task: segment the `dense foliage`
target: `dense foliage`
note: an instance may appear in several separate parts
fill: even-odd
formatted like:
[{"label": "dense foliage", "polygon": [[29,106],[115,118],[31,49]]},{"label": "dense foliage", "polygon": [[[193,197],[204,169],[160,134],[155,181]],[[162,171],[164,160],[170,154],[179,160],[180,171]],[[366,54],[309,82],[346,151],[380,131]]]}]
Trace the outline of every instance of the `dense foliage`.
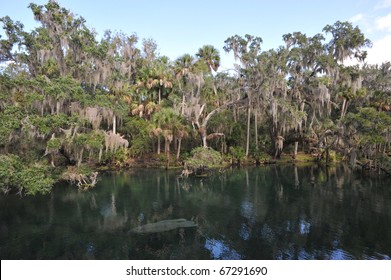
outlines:
[{"label": "dense foliage", "polygon": [[[331,153],[337,152],[353,164],[370,160],[387,171],[385,163],[389,162],[391,135],[391,64],[365,65],[366,48],[372,45],[360,30],[348,22],[337,22],[324,28],[322,32],[311,37],[299,32],[282,35],[285,45],[266,51],[261,50],[262,38],[250,35],[229,37],[224,43],[224,51],[234,54],[237,64],[231,73],[218,72],[220,57],[215,46],[205,45],[194,55],[185,54],[174,61],[157,53],[157,44],[152,40],[140,40],[137,36],[107,31],[101,39],[87,27],[83,18],[76,16],[55,1],[50,1],[45,5],[30,4],[30,9],[41,26],[28,33],[23,28],[23,24],[6,17],[0,18],[6,37],[0,39],[0,121],[1,187],[5,190],[14,187],[25,193],[48,192],[60,168],[130,163],[135,158],[156,158],[168,166],[175,162],[180,163],[195,147],[211,148],[238,161],[244,158],[258,160],[265,155],[276,158],[287,152],[295,157],[299,151],[315,154],[329,162]],[[344,66],[347,60],[362,63],[355,66]]]}]

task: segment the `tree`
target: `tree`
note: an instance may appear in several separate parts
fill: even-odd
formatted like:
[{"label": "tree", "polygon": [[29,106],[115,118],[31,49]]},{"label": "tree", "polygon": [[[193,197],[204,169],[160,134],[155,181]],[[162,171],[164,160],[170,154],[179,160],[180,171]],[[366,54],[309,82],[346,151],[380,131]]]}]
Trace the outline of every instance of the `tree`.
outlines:
[{"label": "tree", "polygon": [[[201,143],[203,147],[207,147],[208,132],[207,132],[209,120],[217,113],[224,109],[244,102],[238,97],[233,100],[227,99],[226,95],[223,99],[219,99],[219,103],[214,103],[210,98],[208,93],[214,85],[214,82],[210,84],[205,82],[207,78],[214,78],[212,77],[205,77],[205,73],[208,72],[204,62],[200,63],[195,62],[191,64],[193,61],[192,57],[188,55],[184,55],[178,59],[176,63],[177,73],[177,81],[179,84],[179,88],[182,94],[182,113],[187,120],[198,133],[201,139]],[[221,134],[212,133],[215,137],[222,136]]]},{"label": "tree", "polygon": [[391,121],[391,116],[385,112],[380,112],[372,108],[364,107],[366,108],[360,108],[356,114],[352,113],[348,113],[344,122],[345,128],[343,138],[349,151],[350,163],[355,166],[357,157],[363,158],[378,159],[385,154],[386,147],[390,145]]},{"label": "tree", "polygon": [[364,34],[361,31],[358,26],[354,27],[350,22],[344,22],[338,21],[332,25],[326,25],[323,30],[326,34],[331,33],[332,37],[330,41],[326,46],[329,52],[334,58],[338,62],[342,63],[348,58],[355,58],[362,62],[366,57],[368,53],[361,48],[370,47],[371,45],[371,41],[365,38]]},{"label": "tree", "polygon": [[380,65],[365,65],[361,72],[362,78],[362,86],[368,91],[368,95],[370,98],[370,104],[374,107],[379,111],[391,111],[391,62],[387,62]]},{"label": "tree", "polygon": [[234,54],[234,58],[239,60],[241,62],[242,68],[239,68],[239,74],[244,77],[243,90],[248,98],[247,117],[247,127],[246,150],[246,157],[249,153],[250,135],[250,130],[251,110],[253,99],[255,94],[258,90],[259,84],[262,83],[263,77],[259,77],[259,73],[256,69],[261,49],[262,38],[253,36],[246,34],[244,38],[238,35],[233,36],[229,38],[225,41],[224,49],[227,53],[232,51]]},{"label": "tree", "polygon": [[[174,145],[177,161],[183,148],[182,141],[187,136],[186,146],[189,150],[196,146],[220,148],[222,153],[230,152],[238,157],[261,155],[263,149],[276,158],[289,149],[296,155],[299,145],[313,149],[329,158],[329,151],[336,150],[350,158],[377,160],[389,152],[389,131],[382,124],[389,124],[388,116],[391,109],[390,64],[344,66],[349,58],[361,62],[366,58],[365,48],[371,45],[360,29],[347,22],[337,22],[324,28],[324,33],[309,36],[299,31],[283,35],[284,46],[262,51],[262,38],[247,34],[243,36],[235,35],[224,41],[224,50],[232,54],[236,60],[234,71],[219,73],[220,55],[217,49],[210,45],[203,45],[195,55],[185,54],[173,62],[158,53],[158,46],[153,39],[139,40],[138,35],[107,31],[100,40],[94,31],[88,28],[85,20],[62,7],[55,1],[49,1],[44,5],[29,4],[39,26],[30,32],[24,30],[23,24],[6,17],[1,19],[5,36],[0,41],[0,60],[4,63],[0,75],[0,154],[26,157],[26,168],[30,170],[35,162],[48,167],[43,174],[54,166],[58,169],[78,166],[110,163],[119,148],[125,148],[121,161],[127,161],[129,147],[130,156],[140,157],[152,151],[153,143],[157,137],[157,153],[161,150],[160,139],[164,136],[165,150],[168,160]],[[4,159],[14,169],[10,159]],[[103,146],[108,151],[102,155]]]},{"label": "tree", "polygon": [[177,153],[177,159],[179,158],[182,139],[186,136],[187,130],[184,124],[184,119],[176,112],[170,108],[163,108],[158,112],[153,115],[153,121],[156,125],[153,129],[153,133],[158,135],[163,135],[165,142],[165,152],[167,159],[167,168],[169,163],[170,157],[170,146],[173,140],[174,140],[174,136],[178,136],[179,141],[179,145]]},{"label": "tree", "polygon": [[[282,35],[286,45],[289,76],[289,83],[291,96],[301,112],[307,114],[301,121],[297,122],[294,128],[296,134],[294,156],[297,154],[298,142],[297,140],[305,135],[309,136],[314,134],[314,123],[319,123],[319,119],[327,117],[331,114],[331,96],[328,87],[329,85],[328,78],[319,78],[319,74],[324,73],[325,69],[322,63],[328,55],[325,52],[323,43],[324,39],[323,35],[317,34],[312,37],[308,37],[300,32],[296,32]],[[311,119],[307,120],[307,115]]]},{"label": "tree", "polygon": [[216,73],[220,65],[220,56],[219,52],[214,46],[210,45],[205,45],[201,48],[200,48],[196,54],[196,56],[205,62],[208,67],[211,74],[213,69]]},{"label": "tree", "polygon": [[[342,22],[338,21],[332,25],[326,25],[323,30],[326,34],[331,33],[332,37],[329,43],[326,44],[326,48],[328,51],[330,56],[334,59],[336,63],[341,63],[342,65],[347,58],[354,59],[363,62],[367,56],[367,52],[363,48],[371,46],[371,42],[368,38],[367,40],[364,35],[358,27],[353,27],[351,23],[347,22]],[[341,107],[341,118],[343,118],[346,113],[347,109],[347,104],[348,100],[344,94],[342,94],[343,100]],[[361,81],[359,77],[353,77],[353,82],[356,88],[361,88]],[[337,74],[334,78],[334,83],[338,82],[339,78],[339,66],[335,64],[336,71],[334,70]],[[355,92],[355,87],[351,90]]]},{"label": "tree", "polygon": [[156,103],[160,105],[162,100],[162,95],[164,98],[168,98],[169,92],[173,86],[173,72],[167,57],[161,57],[148,64],[143,65],[139,71],[137,77],[137,90],[142,91],[143,89],[146,95],[141,98],[144,102],[147,100]]}]

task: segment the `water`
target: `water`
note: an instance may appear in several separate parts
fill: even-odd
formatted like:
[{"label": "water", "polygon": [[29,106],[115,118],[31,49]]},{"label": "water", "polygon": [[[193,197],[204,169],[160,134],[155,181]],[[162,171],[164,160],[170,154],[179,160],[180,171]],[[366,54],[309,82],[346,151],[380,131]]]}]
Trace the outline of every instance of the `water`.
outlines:
[{"label": "water", "polygon": [[[288,166],[273,166],[245,169],[232,169],[216,173],[208,178],[178,178],[178,171],[146,170],[134,170],[124,173],[110,173],[102,175],[96,188],[88,192],[78,192],[76,188],[66,184],[58,185],[50,195],[20,198],[16,195],[0,196],[0,259],[391,259],[391,179],[370,178],[364,174],[352,172],[342,165],[327,170],[317,166],[300,167]],[[186,219],[186,223],[197,226],[172,228],[166,231],[141,233],[134,230],[145,225],[175,219]]]}]

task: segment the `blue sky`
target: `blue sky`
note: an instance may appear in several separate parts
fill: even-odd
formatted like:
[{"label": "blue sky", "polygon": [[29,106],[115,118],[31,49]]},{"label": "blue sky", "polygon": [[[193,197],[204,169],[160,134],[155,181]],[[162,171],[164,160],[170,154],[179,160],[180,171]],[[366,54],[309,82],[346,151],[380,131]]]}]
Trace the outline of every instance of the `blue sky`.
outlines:
[{"label": "blue sky", "polygon": [[[342,0],[314,1],[305,0],[297,1],[279,0],[269,1],[243,0],[239,1],[227,0],[201,0],[193,1],[177,0],[153,1],[97,0],[93,1],[71,0],[59,0],[60,5],[83,17],[87,20],[87,27],[95,29],[100,36],[106,30],[121,31],[127,34],[135,33],[141,38],[152,38],[157,42],[160,55],[168,55],[173,60],[185,53],[195,54],[202,45],[209,44],[213,45],[220,50],[222,61],[221,70],[232,67],[233,57],[224,53],[222,49],[227,38],[236,34],[241,35],[249,34],[262,37],[264,42],[263,49],[275,48],[283,44],[282,39],[283,34],[300,31],[310,36],[321,32],[325,25],[334,23],[338,20],[343,21],[351,21],[354,25],[358,25],[365,34],[374,44],[369,53],[368,59],[370,63],[379,63],[383,61],[391,61],[391,7],[391,0]],[[18,20],[25,24],[26,31],[36,26],[31,12],[27,7],[30,2],[45,4],[47,0],[0,0],[0,17],[8,15],[14,20]]]}]

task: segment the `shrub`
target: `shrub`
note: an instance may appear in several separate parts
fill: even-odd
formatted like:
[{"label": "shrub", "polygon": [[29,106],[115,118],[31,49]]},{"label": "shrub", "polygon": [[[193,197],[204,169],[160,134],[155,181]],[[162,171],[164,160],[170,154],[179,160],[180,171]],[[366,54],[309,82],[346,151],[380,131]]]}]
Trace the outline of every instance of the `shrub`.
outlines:
[{"label": "shrub", "polygon": [[245,157],[245,152],[243,148],[239,146],[240,147],[232,147],[232,145],[229,149],[229,152],[233,159],[240,161],[244,159]]},{"label": "shrub", "polygon": [[129,137],[130,141],[130,147],[129,151],[131,156],[140,157],[147,153],[151,152],[151,139],[149,135],[149,125],[147,121],[141,118],[133,117],[128,119],[128,120],[125,124],[124,130]]},{"label": "shrub", "polygon": [[24,193],[30,195],[34,195],[38,193],[44,194],[49,193],[54,183],[54,180],[51,175],[49,167],[37,163],[31,166],[25,165],[19,157],[15,155],[0,155],[0,187],[6,192],[13,188],[18,189],[20,194]]},{"label": "shrub", "polygon": [[49,169],[47,166],[36,164],[27,168],[23,168],[20,172],[19,180],[19,184],[23,187],[24,192],[29,195],[34,195],[38,193],[42,194],[46,194],[50,192],[54,183],[54,179],[49,175]]},{"label": "shrub", "polygon": [[197,168],[201,166],[208,167],[216,167],[221,165],[223,160],[221,154],[211,148],[197,147],[191,151],[191,157],[186,160],[185,162],[188,167],[193,168]]}]

